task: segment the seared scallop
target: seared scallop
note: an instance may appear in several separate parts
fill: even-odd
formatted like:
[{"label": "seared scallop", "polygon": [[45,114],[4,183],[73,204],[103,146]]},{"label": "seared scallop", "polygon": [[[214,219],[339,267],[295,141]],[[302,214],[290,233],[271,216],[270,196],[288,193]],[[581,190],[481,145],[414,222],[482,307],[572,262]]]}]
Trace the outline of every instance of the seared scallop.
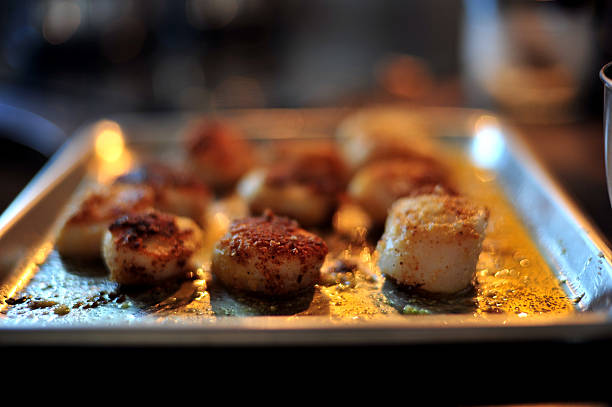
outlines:
[{"label": "seared scallop", "polygon": [[186,145],[188,158],[195,174],[207,184],[217,190],[226,190],[234,186],[238,179],[252,167],[255,161],[253,148],[248,142],[241,131],[225,122],[217,120],[199,122],[188,134]]},{"label": "seared scallop", "polygon": [[378,262],[381,272],[401,285],[417,287],[426,291],[438,293],[455,293],[470,286],[473,279],[481,250],[489,215],[488,210],[472,202],[466,197],[439,195],[423,195],[418,197],[403,198],[394,203],[386,223],[384,232],[377,246]]},{"label": "seared scallop", "polygon": [[235,290],[270,296],[285,296],[311,287],[319,281],[321,267],[328,252],[327,246],[323,239],[299,227],[296,222],[287,218],[275,216],[268,212],[264,216],[246,218],[234,221],[229,228],[228,233],[219,240],[214,248],[211,269],[215,276],[226,286]]},{"label": "seared scallop", "polygon": [[203,232],[197,224],[191,219],[154,211],[144,213],[122,216],[110,225],[103,238],[102,251],[104,261],[110,273],[111,279],[121,284],[130,285],[150,285],[169,280],[183,278],[196,269],[197,265],[194,261],[194,257],[203,244]]},{"label": "seared scallop", "polygon": [[102,238],[109,225],[117,218],[127,213],[143,211],[152,208],[154,204],[154,192],[150,187],[143,185],[113,185],[109,187],[102,186],[88,193],[68,219],[61,229],[56,242],[56,246],[60,254],[70,257],[93,258],[99,257],[101,253],[101,244]]},{"label": "seared scallop", "polygon": [[311,226],[320,225],[330,220],[333,212],[338,203],[338,198],[345,187],[346,171],[344,164],[335,150],[325,144],[318,148],[304,149],[298,153],[294,152],[280,157],[268,166],[257,168],[248,173],[242,178],[237,187],[237,192],[247,203],[252,213],[258,215],[268,209],[277,214],[289,217],[296,220],[303,226]]},{"label": "seared scallop", "polygon": [[437,147],[431,136],[431,130],[425,121],[415,113],[402,108],[373,108],[354,113],[342,121],[336,130],[336,138],[346,161],[353,171],[371,162],[392,158],[403,157],[411,159],[427,160],[434,156]]},{"label": "seared scallop", "polygon": [[155,193],[155,208],[160,211],[191,218],[197,222],[202,223],[212,196],[207,186],[190,172],[159,163],[149,163],[139,167],[128,173],[117,178],[115,184],[142,184],[151,187]]},{"label": "seared scallop", "polygon": [[360,205],[370,216],[374,224],[383,226],[390,206],[399,198],[427,194],[455,194],[455,189],[452,185],[448,172],[442,165],[433,161],[410,160],[404,159],[395,159],[371,163],[358,171],[351,180],[347,189],[348,196]]}]

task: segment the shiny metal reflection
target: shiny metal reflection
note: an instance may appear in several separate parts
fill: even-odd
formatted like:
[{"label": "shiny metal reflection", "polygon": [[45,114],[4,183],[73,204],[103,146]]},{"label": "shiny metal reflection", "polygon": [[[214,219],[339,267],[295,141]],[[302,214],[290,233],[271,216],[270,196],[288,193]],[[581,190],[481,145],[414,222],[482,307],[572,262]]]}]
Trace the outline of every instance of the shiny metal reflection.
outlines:
[{"label": "shiny metal reflection", "polygon": [[474,128],[474,138],[471,147],[471,157],[476,165],[481,168],[490,169],[498,166],[505,147],[504,142],[504,138],[498,121],[495,117],[488,115],[483,115],[477,119]]},{"label": "shiny metal reflection", "polygon": [[610,142],[610,135],[612,124],[612,61],[604,66],[600,71],[600,77],[604,84],[604,125],[605,147],[605,156],[606,174],[609,198],[612,204],[612,199],[612,152]]}]

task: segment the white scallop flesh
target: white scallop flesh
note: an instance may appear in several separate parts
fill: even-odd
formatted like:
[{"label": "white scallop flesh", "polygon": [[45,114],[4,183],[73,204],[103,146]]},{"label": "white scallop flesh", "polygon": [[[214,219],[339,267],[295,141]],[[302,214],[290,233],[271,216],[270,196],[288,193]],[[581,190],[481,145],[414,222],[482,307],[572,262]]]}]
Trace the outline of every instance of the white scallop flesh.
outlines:
[{"label": "white scallop flesh", "polygon": [[377,245],[378,261],[381,272],[402,285],[413,286],[426,291],[438,293],[454,293],[469,287],[474,277],[488,221],[488,209],[475,204],[465,197],[434,195],[423,195],[415,197],[400,199],[393,204],[385,225],[385,230]]}]

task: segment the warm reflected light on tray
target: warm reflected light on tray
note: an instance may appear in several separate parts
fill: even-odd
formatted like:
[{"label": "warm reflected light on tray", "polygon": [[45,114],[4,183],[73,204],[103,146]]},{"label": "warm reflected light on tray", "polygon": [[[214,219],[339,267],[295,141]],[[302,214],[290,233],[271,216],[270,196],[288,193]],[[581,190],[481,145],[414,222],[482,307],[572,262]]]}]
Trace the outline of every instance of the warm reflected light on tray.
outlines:
[{"label": "warm reflected light on tray", "polygon": [[105,183],[112,180],[130,169],[133,163],[133,155],[126,147],[123,131],[119,125],[114,121],[104,120],[97,123],[93,129],[95,141],[94,146],[96,160],[91,163],[95,166],[95,172],[98,182]]},{"label": "warm reflected light on tray", "polygon": [[475,134],[471,150],[471,154],[476,165],[485,168],[492,168],[497,164],[504,150],[504,144],[503,137],[499,129],[499,123],[494,116],[483,115],[477,119],[474,130]]},{"label": "warm reflected light on tray", "polygon": [[[43,263],[53,248],[53,243],[49,241],[41,245],[33,254],[30,261],[21,269],[15,281],[11,285],[10,289],[4,294],[7,298],[11,298],[19,291],[26,286],[32,277],[39,269],[39,265]],[[10,304],[6,302],[0,302],[0,311],[6,308]]]},{"label": "warm reflected light on tray", "polygon": [[121,128],[117,123],[110,121],[102,121],[96,126],[95,133],[96,131],[95,148],[97,157],[108,162],[114,162],[118,160],[124,152],[125,146],[124,140]]}]

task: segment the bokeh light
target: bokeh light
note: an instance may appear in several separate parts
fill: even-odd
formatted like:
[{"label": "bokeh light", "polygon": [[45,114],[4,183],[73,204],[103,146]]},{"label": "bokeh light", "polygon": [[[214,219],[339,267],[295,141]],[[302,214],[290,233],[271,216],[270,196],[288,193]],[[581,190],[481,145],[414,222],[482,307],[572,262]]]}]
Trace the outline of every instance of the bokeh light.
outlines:
[{"label": "bokeh light", "polygon": [[499,163],[504,151],[504,138],[502,134],[500,125],[497,119],[493,116],[487,115],[483,115],[477,119],[475,126],[475,133],[471,150],[472,157],[476,164],[484,168],[492,168]]},{"label": "bokeh light", "polygon": [[108,121],[102,121],[96,126],[95,133],[95,149],[97,157],[107,162],[115,162],[121,157],[125,149],[125,145],[122,132],[120,127],[116,122]]},{"label": "bokeh light", "polygon": [[78,4],[72,0],[54,0],[49,2],[43,20],[42,29],[42,33],[45,39],[50,43],[56,45],[66,42],[77,30],[81,22],[81,10]]}]

